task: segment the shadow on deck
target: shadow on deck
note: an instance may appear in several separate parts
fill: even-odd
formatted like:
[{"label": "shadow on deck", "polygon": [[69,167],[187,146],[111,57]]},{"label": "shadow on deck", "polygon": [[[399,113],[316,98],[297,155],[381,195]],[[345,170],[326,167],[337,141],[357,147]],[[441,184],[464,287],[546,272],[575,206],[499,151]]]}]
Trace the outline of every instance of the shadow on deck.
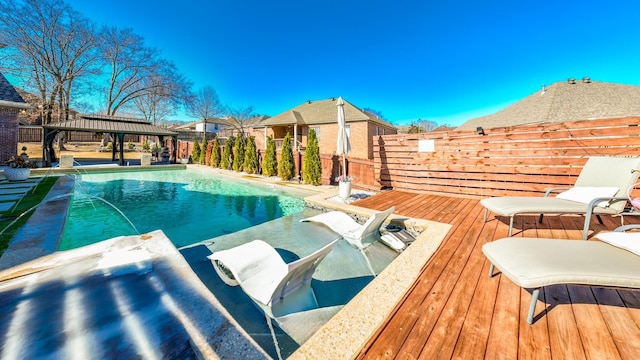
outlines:
[{"label": "shadow on deck", "polygon": [[[484,243],[507,236],[509,218],[490,215],[488,223],[483,222],[484,209],[477,200],[462,198],[388,191],[360,201],[354,205],[380,210],[395,204],[397,214],[452,224],[452,228],[411,289],[360,353],[358,359],[383,358],[490,358],[578,359],[582,358],[607,359],[631,359],[640,357],[640,292],[571,285],[557,285],[544,288],[537,305],[534,325],[527,325],[526,318],[531,294],[500,275],[488,277],[489,263],[480,249]],[[543,237],[578,240],[582,234],[583,216],[545,216],[542,223],[537,223],[537,216],[517,216],[514,225],[514,236],[531,237]],[[620,217],[603,216],[604,225],[593,220],[590,234],[604,230],[612,230],[620,225]],[[626,216],[625,224],[640,223],[640,217]]]}]

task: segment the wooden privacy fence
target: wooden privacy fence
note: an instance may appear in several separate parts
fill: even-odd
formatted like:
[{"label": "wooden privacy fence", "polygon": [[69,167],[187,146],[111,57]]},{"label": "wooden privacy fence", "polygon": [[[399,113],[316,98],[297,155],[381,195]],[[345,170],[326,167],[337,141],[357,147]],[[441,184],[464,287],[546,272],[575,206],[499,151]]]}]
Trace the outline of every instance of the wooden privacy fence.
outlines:
[{"label": "wooden privacy fence", "polygon": [[597,120],[592,120],[485,129],[483,136],[475,131],[453,131],[416,134],[386,135],[377,138],[374,151],[375,175],[382,186],[406,191],[466,196],[478,198],[493,196],[516,195],[539,195],[551,187],[565,187],[574,183],[588,157],[593,156],[640,156],[640,116]]}]

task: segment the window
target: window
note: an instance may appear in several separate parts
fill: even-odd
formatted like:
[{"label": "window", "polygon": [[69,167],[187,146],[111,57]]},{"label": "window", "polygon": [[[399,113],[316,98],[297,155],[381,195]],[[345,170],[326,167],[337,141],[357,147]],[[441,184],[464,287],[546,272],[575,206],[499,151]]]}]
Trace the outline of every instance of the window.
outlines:
[{"label": "window", "polygon": [[376,127],[376,134],[374,135],[379,136],[379,127]]},{"label": "window", "polygon": [[346,125],[345,128],[347,135],[350,139],[351,136],[350,131],[350,125]]}]

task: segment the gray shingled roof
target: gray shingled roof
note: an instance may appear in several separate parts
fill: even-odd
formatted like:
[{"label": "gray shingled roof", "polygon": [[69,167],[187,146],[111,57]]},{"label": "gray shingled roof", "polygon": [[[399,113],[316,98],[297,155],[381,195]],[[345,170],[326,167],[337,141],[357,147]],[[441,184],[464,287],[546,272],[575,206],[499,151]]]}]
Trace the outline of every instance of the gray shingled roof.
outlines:
[{"label": "gray shingled roof", "polygon": [[[337,113],[336,104],[337,98],[324,100],[308,101],[294,108],[262,121],[259,126],[270,126],[295,124],[302,125],[314,125],[332,123],[337,123]],[[393,125],[373,115],[369,114],[343,99],[344,100],[345,122],[364,121],[370,121],[391,127],[393,127]]]},{"label": "gray shingled roof", "polygon": [[83,115],[78,119],[61,122],[55,122],[43,126],[43,128],[52,129],[58,129],[66,131],[70,131],[74,130],[79,131],[94,132],[119,133],[145,135],[152,135],[175,136],[177,133],[167,128],[155,126],[143,119],[129,118],[105,115]]},{"label": "gray shingled roof", "polygon": [[576,121],[581,120],[598,119],[640,115],[640,86],[591,81],[586,78],[582,80],[557,82],[546,88],[540,90],[494,114],[469,120],[456,129],[461,130],[474,130],[478,127],[489,128],[541,123]]},{"label": "gray shingled roof", "polygon": [[0,107],[16,108],[23,109],[29,109],[34,108],[27,103],[26,103],[18,93],[14,87],[9,83],[2,73],[0,73]]}]

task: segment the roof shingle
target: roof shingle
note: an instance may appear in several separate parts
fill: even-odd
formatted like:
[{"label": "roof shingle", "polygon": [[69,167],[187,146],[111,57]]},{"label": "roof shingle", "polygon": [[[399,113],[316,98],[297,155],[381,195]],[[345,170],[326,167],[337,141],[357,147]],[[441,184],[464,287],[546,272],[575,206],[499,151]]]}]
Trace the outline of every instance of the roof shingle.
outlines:
[{"label": "roof shingle", "polygon": [[29,109],[33,108],[29,104],[25,102],[13,86],[7,80],[1,72],[0,75],[0,107],[16,108],[23,109]]},{"label": "roof shingle", "polygon": [[[325,100],[308,101],[294,108],[267,119],[261,122],[260,126],[288,125],[290,124],[307,125],[312,125],[332,123],[337,123],[336,97]],[[369,114],[345,100],[344,102],[345,122],[364,121],[372,121],[386,126],[393,127],[393,125],[375,116]]]},{"label": "roof shingle", "polygon": [[456,129],[460,130],[473,130],[478,127],[489,128],[541,123],[561,122],[631,116],[640,116],[640,86],[591,81],[586,78],[581,80],[557,82],[548,87],[534,93],[516,103],[509,106],[493,114],[469,120]]}]

